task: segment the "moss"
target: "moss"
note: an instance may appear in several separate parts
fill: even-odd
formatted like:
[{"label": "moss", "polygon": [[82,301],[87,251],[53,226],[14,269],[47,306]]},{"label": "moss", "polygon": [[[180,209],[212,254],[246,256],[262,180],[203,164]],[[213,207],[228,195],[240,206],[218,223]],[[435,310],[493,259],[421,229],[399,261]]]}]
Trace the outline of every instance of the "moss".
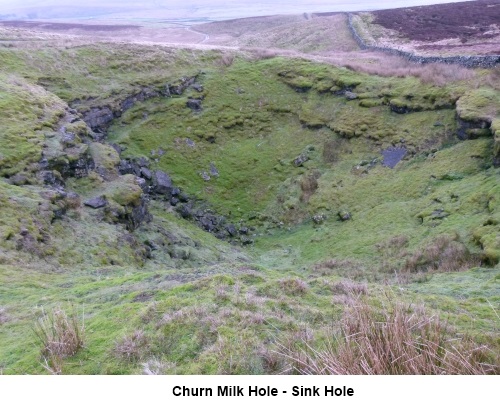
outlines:
[{"label": "moss", "polygon": [[101,168],[108,171],[113,171],[120,162],[120,158],[118,154],[114,148],[106,144],[94,142],[89,145],[89,151],[91,156],[94,161],[97,168]]},{"label": "moss", "polygon": [[128,175],[121,176],[112,182],[106,184],[105,195],[109,198],[113,200],[122,206],[138,206],[140,203],[140,198],[142,194],[142,189],[137,185],[135,176],[130,174],[126,174]]},{"label": "moss", "polygon": [[478,89],[470,90],[457,101],[457,113],[461,119],[474,122],[483,121],[490,123],[500,112],[500,96],[498,92],[490,88],[480,88]]}]

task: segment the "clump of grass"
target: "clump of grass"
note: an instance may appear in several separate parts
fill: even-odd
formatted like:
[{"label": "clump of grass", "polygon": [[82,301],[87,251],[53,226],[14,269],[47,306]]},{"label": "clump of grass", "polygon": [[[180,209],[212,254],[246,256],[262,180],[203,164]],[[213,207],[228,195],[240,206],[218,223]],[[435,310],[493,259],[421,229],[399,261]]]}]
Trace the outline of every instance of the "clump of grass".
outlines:
[{"label": "clump of grass", "polygon": [[414,308],[396,305],[380,315],[367,305],[359,304],[347,310],[342,321],[341,335],[325,349],[318,350],[307,344],[305,349],[297,350],[288,345],[280,345],[280,353],[289,360],[289,369],[302,374],[312,374],[399,375],[404,374],[415,375],[424,374],[428,375],[445,374],[492,374],[499,372],[500,358],[485,346],[478,345],[469,338],[450,339],[446,326],[439,318],[426,315],[423,311],[415,312]]},{"label": "clump of grass", "polygon": [[290,278],[286,279],[283,279],[279,281],[280,286],[287,294],[291,294],[295,295],[296,294],[301,295],[306,293],[309,287],[306,282],[300,279],[296,278]]},{"label": "clump of grass", "polygon": [[131,334],[125,337],[116,343],[114,350],[115,355],[123,360],[130,361],[136,361],[142,358],[144,351],[148,348],[149,341],[144,331],[140,330],[136,330]]},{"label": "clump of grass", "polygon": [[335,293],[343,294],[349,296],[359,296],[368,294],[368,286],[364,283],[357,283],[350,280],[343,280],[333,284],[331,287],[332,291]]},{"label": "clump of grass", "polygon": [[467,247],[451,236],[447,235],[441,235],[435,239],[428,245],[422,249],[416,251],[407,259],[402,269],[406,272],[414,273],[424,271],[445,271],[443,272],[466,270],[480,265],[480,261],[475,255],[471,254]]},{"label": "clump of grass", "polygon": [[475,71],[457,65],[453,65],[438,63],[419,65],[405,60],[405,59],[394,56],[385,55],[375,63],[369,63],[354,62],[350,61],[342,64],[347,68],[354,71],[385,77],[396,77],[400,78],[411,77],[417,77],[424,83],[442,87],[452,83],[463,81],[469,81],[477,77]]},{"label": "clump of grass", "polygon": [[219,60],[216,62],[221,66],[226,67],[230,67],[233,63],[235,59],[235,57],[233,54],[225,53],[227,54],[223,54]]},{"label": "clump of grass", "polygon": [[36,323],[34,329],[35,335],[42,345],[41,353],[42,357],[42,364],[47,370],[53,374],[62,374],[63,359],[75,355],[78,351],[84,347],[84,323],[80,324],[75,313],[69,315],[62,309],[57,307],[49,313],[45,313]]}]

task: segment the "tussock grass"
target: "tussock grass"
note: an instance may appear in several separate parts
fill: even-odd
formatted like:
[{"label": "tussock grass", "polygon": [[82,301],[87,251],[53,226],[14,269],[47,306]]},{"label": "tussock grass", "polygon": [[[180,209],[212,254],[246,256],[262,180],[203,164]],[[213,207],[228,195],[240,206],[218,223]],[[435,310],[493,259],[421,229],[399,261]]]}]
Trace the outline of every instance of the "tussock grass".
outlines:
[{"label": "tussock grass", "polygon": [[425,247],[414,252],[411,256],[407,258],[402,270],[411,273],[422,271],[441,271],[445,272],[465,270],[479,266],[481,262],[477,255],[472,255],[465,245],[457,241],[457,238],[447,235],[441,235]]},{"label": "tussock grass", "polygon": [[421,65],[415,64],[398,57],[386,55],[382,57],[374,63],[357,62],[353,61],[352,62],[340,63],[345,67],[354,71],[382,77],[396,77],[400,78],[411,77],[417,77],[425,84],[429,84],[441,87],[457,82],[467,81],[475,79],[478,76],[474,70],[455,65],[436,63]]},{"label": "tussock grass", "polygon": [[63,360],[74,355],[84,347],[84,335],[85,327],[83,322],[80,324],[75,313],[69,315],[62,309],[58,307],[47,313],[37,320],[34,328],[34,332],[38,340],[42,346],[41,352],[42,358],[42,364],[46,370],[53,374],[61,374],[63,370]]},{"label": "tussock grass", "polygon": [[144,331],[140,330],[135,330],[131,335],[126,336],[116,343],[114,350],[115,355],[119,358],[123,360],[130,361],[136,361],[141,359],[147,350],[149,341]]},{"label": "tussock grass", "polygon": [[375,375],[402,374],[425,374],[429,375],[442,374],[491,374],[498,373],[500,365],[500,357],[485,346],[477,344],[468,337],[450,338],[446,325],[438,318],[427,315],[421,310],[397,304],[378,315],[369,305],[359,303],[355,307],[348,308],[342,321],[340,336],[325,349],[316,349],[307,344],[305,349],[297,350],[282,343],[279,351],[289,362],[289,370],[303,374],[364,374]]}]

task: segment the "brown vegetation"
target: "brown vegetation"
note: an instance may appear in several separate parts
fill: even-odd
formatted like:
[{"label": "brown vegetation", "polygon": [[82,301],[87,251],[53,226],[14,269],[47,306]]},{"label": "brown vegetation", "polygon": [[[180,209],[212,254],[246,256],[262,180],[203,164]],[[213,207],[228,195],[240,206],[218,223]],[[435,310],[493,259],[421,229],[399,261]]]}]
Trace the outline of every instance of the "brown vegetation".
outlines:
[{"label": "brown vegetation", "polygon": [[148,340],[144,332],[140,330],[135,330],[132,334],[125,337],[120,341],[116,343],[114,351],[117,356],[118,357],[123,360],[132,361],[136,361],[141,359],[148,344]]},{"label": "brown vegetation", "polygon": [[456,237],[452,237],[447,235],[441,235],[425,247],[414,252],[411,256],[406,259],[403,270],[412,273],[422,271],[440,271],[444,272],[466,270],[480,265],[481,263],[478,257],[470,253],[466,246],[458,241]]},{"label": "brown vegetation", "polygon": [[493,32],[500,21],[500,0],[481,0],[458,3],[452,3],[417,7],[382,10],[373,12],[375,23],[389,29],[397,31],[403,36],[412,40],[425,41],[437,41],[452,38],[459,38],[463,43],[471,39],[480,39],[489,38],[498,34]]},{"label": "brown vegetation", "polygon": [[421,65],[409,62],[402,58],[394,56],[386,56],[375,63],[368,64],[362,61],[356,62],[348,62],[343,65],[351,70],[384,77],[418,77],[424,83],[439,86],[444,86],[447,84],[459,81],[471,80],[476,77],[476,73],[470,69],[456,65],[436,63]]},{"label": "brown vegetation", "polygon": [[370,306],[358,302],[358,305],[348,308],[342,321],[341,335],[325,349],[320,350],[312,348],[309,344],[305,344],[306,349],[298,349],[288,344],[281,344],[279,353],[288,360],[288,371],[303,374],[377,375],[416,374],[434,375],[439,374],[494,374],[498,372],[500,364],[500,357],[483,345],[478,345],[469,337],[451,338],[445,324],[437,318],[425,314],[423,309],[398,305],[386,310],[381,314],[376,313]]},{"label": "brown vegetation", "polygon": [[65,311],[60,308],[54,308],[51,313],[45,314],[38,320],[34,328],[35,335],[42,345],[42,364],[47,370],[53,374],[62,374],[63,359],[75,355],[78,351],[84,347],[84,324],[80,325],[75,314],[67,315]]}]

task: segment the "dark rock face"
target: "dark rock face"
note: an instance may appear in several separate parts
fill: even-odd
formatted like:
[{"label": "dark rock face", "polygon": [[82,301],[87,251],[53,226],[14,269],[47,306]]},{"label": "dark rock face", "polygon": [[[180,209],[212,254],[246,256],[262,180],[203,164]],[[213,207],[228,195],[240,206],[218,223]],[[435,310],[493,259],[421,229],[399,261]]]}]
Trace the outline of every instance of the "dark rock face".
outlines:
[{"label": "dark rock face", "polygon": [[54,170],[43,170],[37,173],[37,177],[45,184],[52,187],[57,188],[63,189],[65,186],[65,184],[60,173],[58,171]]},{"label": "dark rock face", "polygon": [[457,137],[461,140],[473,139],[483,135],[487,136],[491,135],[491,129],[490,131],[491,124],[487,122],[483,121],[468,121],[461,119],[457,114]]},{"label": "dark rock face", "polygon": [[126,220],[126,225],[129,230],[135,230],[141,223],[148,222],[152,220],[152,216],[149,212],[147,206],[147,202],[146,197],[142,196],[140,205],[139,205],[133,209],[131,213],[127,215]]},{"label": "dark rock face", "polygon": [[407,152],[407,149],[403,147],[392,147],[382,151],[383,158],[383,165],[389,167],[389,168],[393,168],[403,159]]},{"label": "dark rock face", "polygon": [[98,196],[91,199],[84,201],[84,205],[88,206],[94,209],[102,208],[106,206],[107,205],[107,201],[105,196]]},{"label": "dark rock face", "polygon": [[129,96],[122,101],[118,107],[113,108],[109,106],[98,107],[94,107],[83,114],[83,119],[91,129],[97,133],[97,140],[102,140],[112,120],[122,115],[122,113],[131,108],[137,103],[156,97],[164,96],[169,98],[173,95],[182,95],[187,88],[195,83],[197,76],[180,79],[180,84],[174,85],[167,84],[161,89],[143,88],[135,94]]},{"label": "dark rock face", "polygon": [[406,114],[410,112],[411,112],[411,109],[409,107],[405,106],[397,106],[393,104],[390,104],[390,110],[398,114]]},{"label": "dark rock face", "polygon": [[202,101],[198,99],[195,99],[189,98],[186,104],[187,107],[196,112],[198,112],[202,110]]},{"label": "dark rock face", "polygon": [[155,171],[153,178],[153,191],[158,194],[167,195],[169,199],[171,196],[173,186],[172,181],[169,175],[162,171]]},{"label": "dark rock face", "polygon": [[107,106],[100,108],[92,108],[83,116],[84,120],[90,128],[94,131],[100,132],[104,132],[107,128],[109,124],[115,117],[113,111]]}]

